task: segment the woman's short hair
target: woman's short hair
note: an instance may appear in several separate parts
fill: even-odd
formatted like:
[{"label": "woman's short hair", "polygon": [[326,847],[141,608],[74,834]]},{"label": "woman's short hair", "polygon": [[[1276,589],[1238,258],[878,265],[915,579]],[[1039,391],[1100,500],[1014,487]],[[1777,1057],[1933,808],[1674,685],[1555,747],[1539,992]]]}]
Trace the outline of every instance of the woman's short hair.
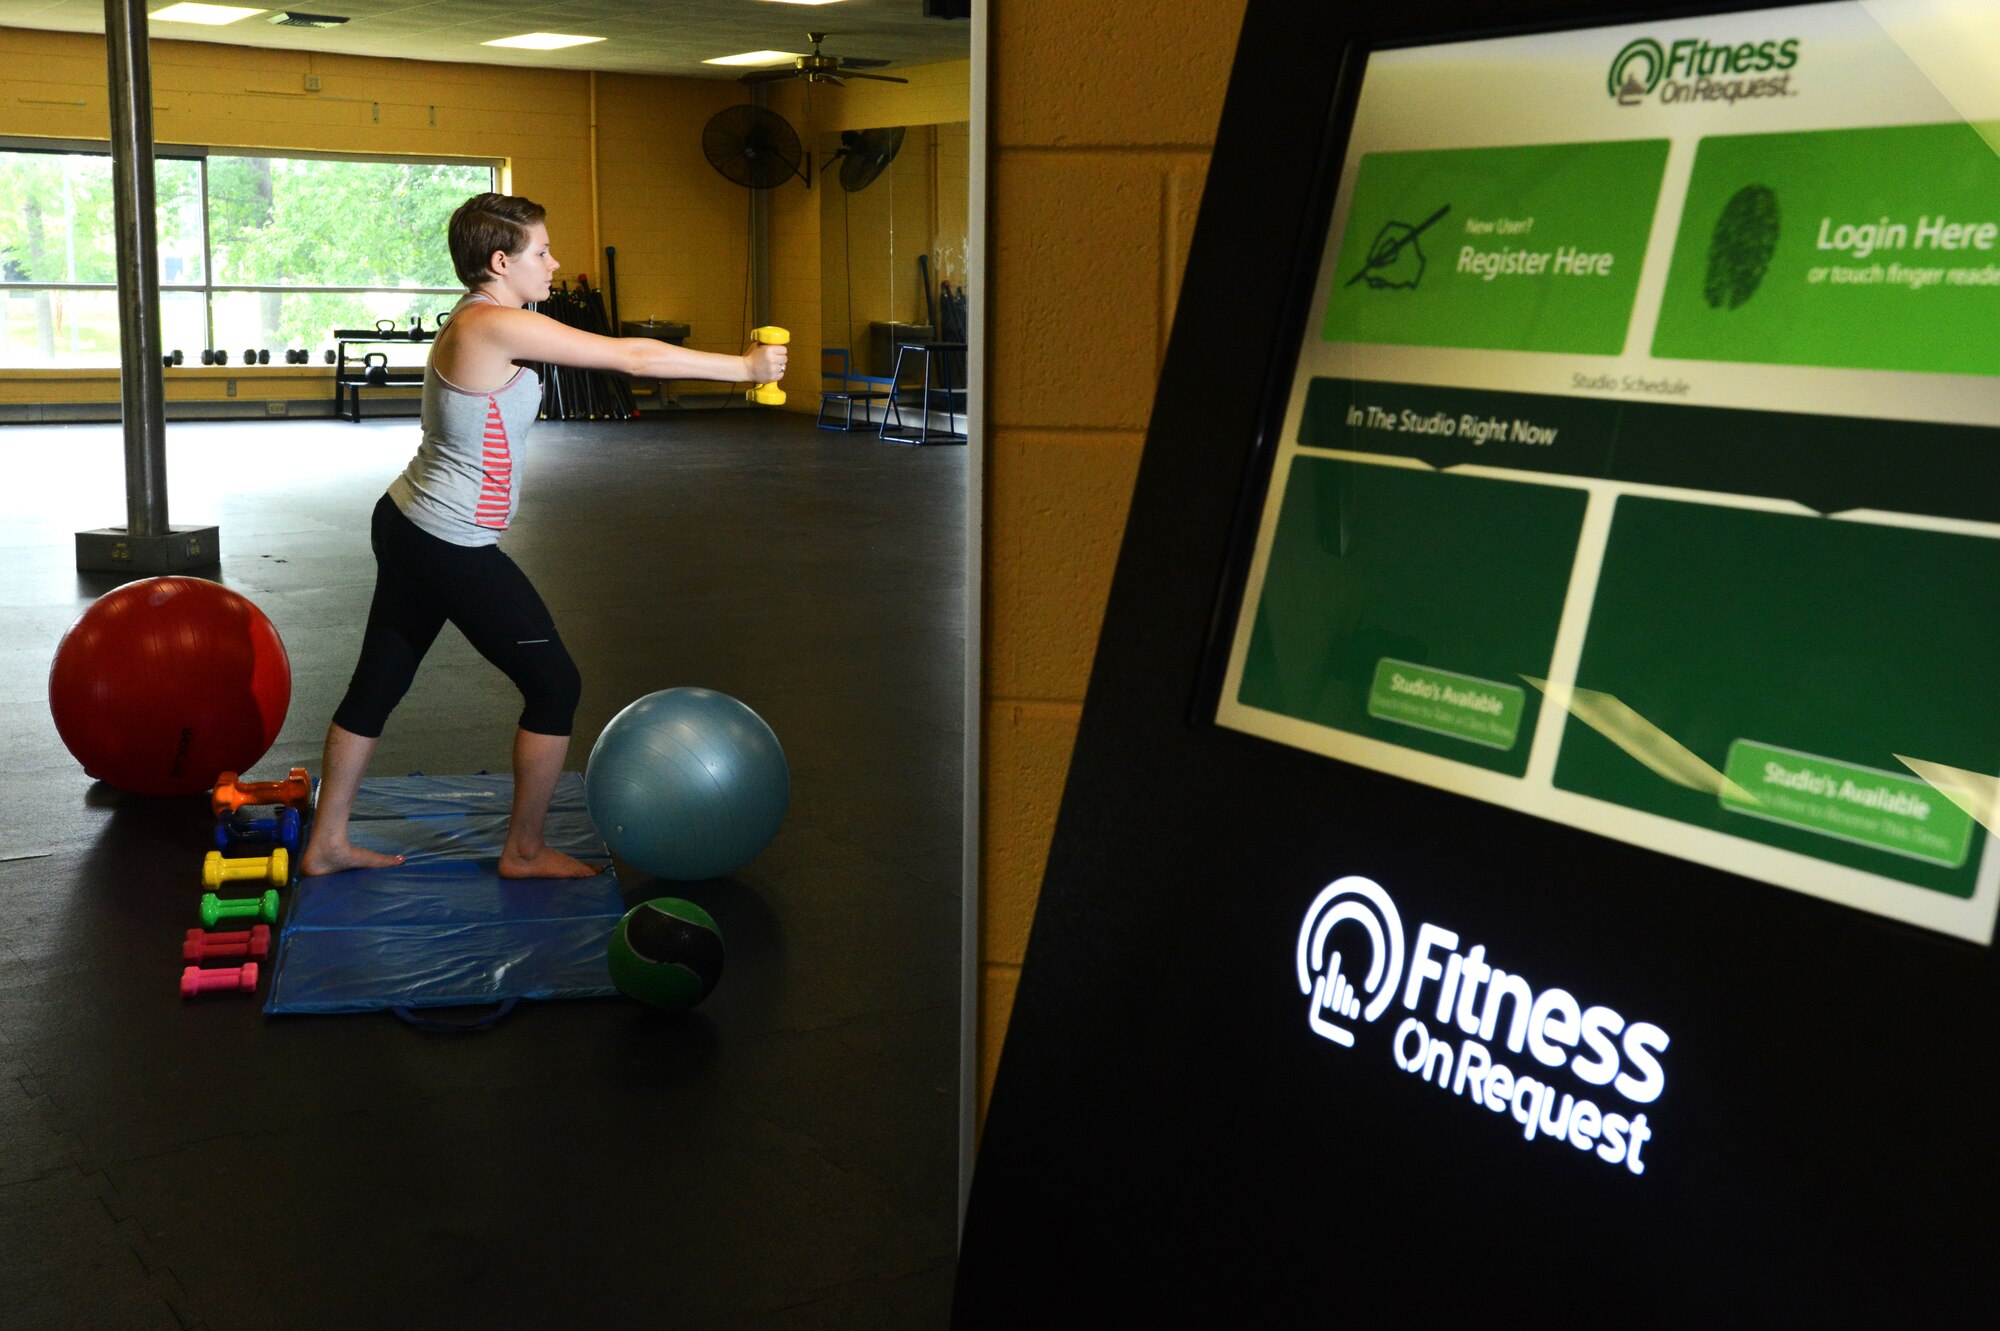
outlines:
[{"label": "woman's short hair", "polygon": [[529,242],[528,227],[544,222],[545,208],[523,197],[486,193],[468,198],[452,215],[448,228],[449,248],[457,275],[468,287],[476,287],[491,279],[490,260],[496,251],[512,255],[520,253]]}]

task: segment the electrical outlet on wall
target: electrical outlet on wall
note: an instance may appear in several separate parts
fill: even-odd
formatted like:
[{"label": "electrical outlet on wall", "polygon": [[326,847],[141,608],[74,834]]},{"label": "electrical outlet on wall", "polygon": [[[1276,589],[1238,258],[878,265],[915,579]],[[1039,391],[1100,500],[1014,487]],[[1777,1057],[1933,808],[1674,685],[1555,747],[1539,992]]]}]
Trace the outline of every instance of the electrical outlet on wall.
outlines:
[{"label": "electrical outlet on wall", "polygon": [[288,402],[281,400],[268,400],[265,404],[267,417],[283,417],[288,415]]},{"label": "electrical outlet on wall", "polygon": [[304,78],[304,90],[310,92],[316,92],[321,90],[321,83],[320,76],[313,74],[306,74]]},{"label": "electrical outlet on wall", "polygon": [[237,396],[237,379],[231,378],[226,381],[226,397],[233,398]]}]

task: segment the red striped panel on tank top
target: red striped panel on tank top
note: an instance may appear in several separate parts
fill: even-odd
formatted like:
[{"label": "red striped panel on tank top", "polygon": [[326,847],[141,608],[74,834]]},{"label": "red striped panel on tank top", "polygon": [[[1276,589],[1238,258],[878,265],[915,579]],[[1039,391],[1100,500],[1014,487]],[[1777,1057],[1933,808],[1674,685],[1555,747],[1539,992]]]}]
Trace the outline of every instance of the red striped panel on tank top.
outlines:
[{"label": "red striped panel on tank top", "polygon": [[511,485],[512,461],[505,424],[496,398],[489,397],[489,411],[483,434],[482,470],[484,479],[475,514],[476,525],[503,530],[507,527]]}]

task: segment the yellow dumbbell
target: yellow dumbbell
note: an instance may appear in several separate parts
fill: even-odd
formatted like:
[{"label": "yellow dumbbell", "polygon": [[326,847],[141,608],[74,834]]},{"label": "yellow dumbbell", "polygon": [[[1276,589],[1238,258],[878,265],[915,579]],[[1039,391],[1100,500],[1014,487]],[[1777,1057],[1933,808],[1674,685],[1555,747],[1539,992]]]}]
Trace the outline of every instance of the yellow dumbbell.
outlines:
[{"label": "yellow dumbbell", "polygon": [[[748,398],[762,405],[776,406],[785,404],[786,394],[776,382],[758,383],[745,394]],[[790,332],[782,327],[766,326],[752,330],[751,337],[757,343],[769,345],[788,345]]]},{"label": "yellow dumbbell", "polygon": [[220,851],[208,851],[204,861],[202,880],[205,887],[217,888],[228,882],[242,880],[266,881],[275,886],[285,886],[289,876],[289,859],[286,849],[278,848],[268,857],[225,858]]}]

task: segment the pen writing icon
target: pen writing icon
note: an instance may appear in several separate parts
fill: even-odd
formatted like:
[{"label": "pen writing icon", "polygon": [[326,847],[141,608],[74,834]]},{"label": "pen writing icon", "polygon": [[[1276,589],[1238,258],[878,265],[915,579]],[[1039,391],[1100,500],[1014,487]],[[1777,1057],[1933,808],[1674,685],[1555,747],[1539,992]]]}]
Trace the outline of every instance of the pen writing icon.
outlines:
[{"label": "pen writing icon", "polygon": [[1371,244],[1362,268],[1344,284],[1348,287],[1365,280],[1374,289],[1396,288],[1413,289],[1419,284],[1426,264],[1421,248],[1417,243],[1419,236],[1449,213],[1451,206],[1447,203],[1415,226],[1397,221],[1386,222]]}]

